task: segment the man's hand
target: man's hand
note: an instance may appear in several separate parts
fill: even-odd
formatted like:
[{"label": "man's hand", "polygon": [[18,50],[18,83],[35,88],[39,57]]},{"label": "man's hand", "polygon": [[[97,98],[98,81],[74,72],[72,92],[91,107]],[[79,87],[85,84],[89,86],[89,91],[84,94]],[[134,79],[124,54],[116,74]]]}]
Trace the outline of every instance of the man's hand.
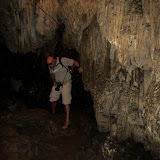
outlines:
[{"label": "man's hand", "polygon": [[81,67],[80,66],[79,62],[76,60],[74,60],[74,64],[78,69],[79,73],[82,73],[83,72],[83,68]]},{"label": "man's hand", "polygon": [[79,73],[82,73],[83,72],[83,68],[81,67],[78,68]]},{"label": "man's hand", "polygon": [[56,86],[57,88],[57,82],[55,81],[53,81],[55,87]]}]

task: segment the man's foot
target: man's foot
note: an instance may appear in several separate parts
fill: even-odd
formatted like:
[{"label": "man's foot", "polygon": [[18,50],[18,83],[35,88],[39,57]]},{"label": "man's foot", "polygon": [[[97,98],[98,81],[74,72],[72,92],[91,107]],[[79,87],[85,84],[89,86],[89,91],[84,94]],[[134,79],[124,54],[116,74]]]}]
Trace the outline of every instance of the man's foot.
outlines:
[{"label": "man's foot", "polygon": [[66,129],[70,126],[70,122],[66,122],[64,126],[63,125],[63,129]]}]

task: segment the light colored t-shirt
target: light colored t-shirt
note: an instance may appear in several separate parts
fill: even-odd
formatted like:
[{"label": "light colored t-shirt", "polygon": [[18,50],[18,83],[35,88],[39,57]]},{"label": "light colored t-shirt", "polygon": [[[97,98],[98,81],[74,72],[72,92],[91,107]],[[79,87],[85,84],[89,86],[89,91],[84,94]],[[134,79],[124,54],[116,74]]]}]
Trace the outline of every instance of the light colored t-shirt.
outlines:
[{"label": "light colored t-shirt", "polygon": [[71,81],[71,73],[70,75],[69,70],[68,66],[72,66],[74,62],[74,61],[75,60],[64,57],[62,57],[61,60],[62,63],[65,67],[62,66],[59,61],[59,59],[57,56],[57,61],[55,67],[53,68],[52,69],[49,65],[49,70],[50,74],[54,74],[55,76],[56,82],[60,82],[64,84],[65,83]]}]

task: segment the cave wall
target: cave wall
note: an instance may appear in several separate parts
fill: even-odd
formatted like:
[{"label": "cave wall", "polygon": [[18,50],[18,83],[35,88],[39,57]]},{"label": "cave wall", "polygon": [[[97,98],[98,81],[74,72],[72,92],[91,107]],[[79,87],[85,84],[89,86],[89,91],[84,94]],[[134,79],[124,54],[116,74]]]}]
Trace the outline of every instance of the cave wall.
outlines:
[{"label": "cave wall", "polygon": [[[57,27],[56,11],[58,10],[58,4],[53,1],[45,0],[47,1],[25,0],[15,0],[11,1],[7,0],[1,3],[1,15],[0,13],[1,23],[0,27],[1,29],[1,36],[4,42],[8,46],[11,51],[15,53],[20,52],[18,53],[36,52],[40,49],[49,47],[49,51],[54,52],[53,51],[57,40],[55,34]],[[45,51],[48,51],[46,48]]]},{"label": "cave wall", "polygon": [[82,64],[86,70],[83,74],[84,83],[87,89],[91,91],[94,100],[94,106],[99,130],[103,132],[110,132],[112,137],[117,137],[120,139],[125,139],[132,136],[136,141],[143,142],[145,145],[146,149],[150,149],[159,152],[160,138],[159,130],[160,128],[160,120],[159,122],[160,114],[160,68],[159,64],[160,60],[160,34],[159,30],[160,22],[159,24],[160,16],[159,17],[160,9],[160,1],[133,0],[127,1],[123,0],[119,1],[107,1],[103,0],[98,2],[97,15],[92,19],[92,23],[84,31],[80,48],[80,52],[86,56],[81,58]]},{"label": "cave wall", "polygon": [[[4,8],[1,12],[0,37],[12,52],[28,53],[29,51],[46,54],[53,53],[56,45],[59,39],[69,48],[74,48],[80,53],[80,62],[84,70],[82,75],[85,89],[91,92],[94,103],[95,114],[99,130],[102,132],[110,132],[112,137],[117,137],[122,140],[132,136],[137,141],[144,143],[146,148],[154,151],[160,153],[159,149],[160,141],[160,81],[160,33],[159,29],[160,23],[160,1],[156,0],[75,0],[15,0],[11,1],[7,0],[1,4]],[[58,32],[63,33],[61,38]]]}]

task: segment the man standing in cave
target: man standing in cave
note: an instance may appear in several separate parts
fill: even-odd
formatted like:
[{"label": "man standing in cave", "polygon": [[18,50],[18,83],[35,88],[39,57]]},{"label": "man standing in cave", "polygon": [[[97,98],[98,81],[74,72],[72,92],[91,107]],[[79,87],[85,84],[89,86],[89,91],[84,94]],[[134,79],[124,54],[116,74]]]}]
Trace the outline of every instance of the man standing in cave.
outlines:
[{"label": "man standing in cave", "polygon": [[55,59],[53,56],[48,56],[47,59],[47,63],[49,66],[49,71],[51,75],[51,77],[53,81],[53,86],[50,95],[50,101],[52,104],[52,110],[54,115],[55,113],[55,111],[56,103],[60,96],[61,93],[62,95],[62,102],[65,106],[66,116],[66,121],[64,127],[63,125],[63,129],[67,129],[70,124],[70,117],[69,119],[70,111],[70,106],[72,97],[71,94],[72,81],[71,80],[71,74],[68,67],[71,66],[75,65],[78,69],[79,73],[83,72],[83,68],[79,65],[78,61],[64,57],[60,58],[56,57]]}]

